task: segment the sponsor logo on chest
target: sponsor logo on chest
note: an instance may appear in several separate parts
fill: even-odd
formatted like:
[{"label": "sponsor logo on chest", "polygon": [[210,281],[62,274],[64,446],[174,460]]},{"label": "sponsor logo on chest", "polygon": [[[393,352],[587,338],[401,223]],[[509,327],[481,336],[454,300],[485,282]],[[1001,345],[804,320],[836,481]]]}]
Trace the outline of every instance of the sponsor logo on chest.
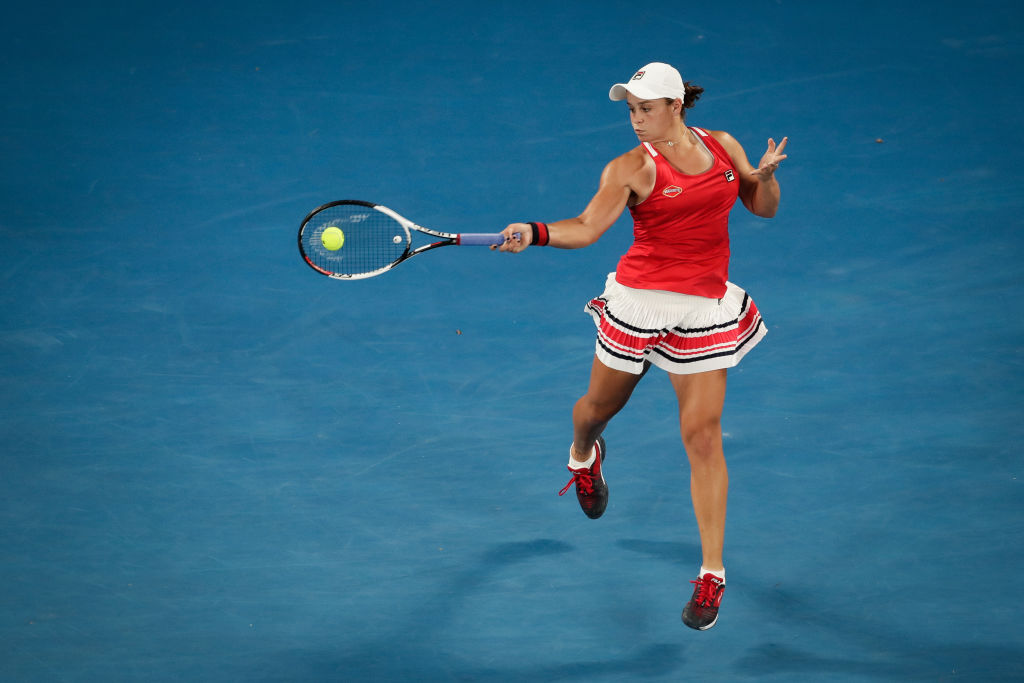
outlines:
[{"label": "sponsor logo on chest", "polygon": [[[683,193],[683,189],[676,185],[669,185],[662,190],[662,195],[673,199]],[[731,183],[735,180],[735,175],[733,169],[728,169],[724,172],[724,176],[727,181]]]}]

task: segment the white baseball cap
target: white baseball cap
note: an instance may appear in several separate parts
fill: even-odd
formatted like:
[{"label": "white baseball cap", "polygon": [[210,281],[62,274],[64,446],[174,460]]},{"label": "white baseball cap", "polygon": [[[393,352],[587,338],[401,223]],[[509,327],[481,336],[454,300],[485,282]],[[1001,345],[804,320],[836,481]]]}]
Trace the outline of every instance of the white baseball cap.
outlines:
[{"label": "white baseball cap", "polygon": [[685,87],[680,73],[673,67],[667,64],[659,62],[654,62],[646,65],[636,72],[629,82],[612,86],[609,92],[610,99],[614,101],[626,100],[628,92],[643,100],[652,100],[662,98],[685,98]]}]

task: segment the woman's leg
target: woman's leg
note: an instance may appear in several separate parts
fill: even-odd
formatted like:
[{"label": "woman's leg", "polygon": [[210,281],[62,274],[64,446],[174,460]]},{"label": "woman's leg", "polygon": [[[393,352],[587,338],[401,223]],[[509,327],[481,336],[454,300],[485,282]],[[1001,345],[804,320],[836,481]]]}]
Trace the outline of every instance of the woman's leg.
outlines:
[{"label": "woman's leg", "polygon": [[633,391],[651,365],[645,364],[642,374],[634,374],[609,368],[595,357],[593,362],[589,385],[586,394],[577,401],[573,409],[574,442],[572,452],[573,459],[583,462],[588,459],[594,444],[612,417],[626,405]]},{"label": "woman's leg", "polygon": [[723,369],[690,375],[669,375],[679,403],[681,435],[691,467],[691,494],[701,540],[704,567],[709,570],[723,570],[723,552],[728,486],[728,476],[722,443],[721,420],[726,390],[727,371]]}]

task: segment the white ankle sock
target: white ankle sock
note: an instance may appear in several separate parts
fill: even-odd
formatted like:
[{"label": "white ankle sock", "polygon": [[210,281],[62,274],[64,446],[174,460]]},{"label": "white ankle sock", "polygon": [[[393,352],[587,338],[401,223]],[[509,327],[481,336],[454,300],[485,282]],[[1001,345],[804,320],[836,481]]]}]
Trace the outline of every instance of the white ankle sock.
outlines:
[{"label": "white ankle sock", "polygon": [[725,572],[724,568],[721,570],[710,570],[702,566],[700,570],[699,576],[702,577],[706,574],[710,574],[709,573],[725,582]]},{"label": "white ankle sock", "polygon": [[569,468],[576,469],[588,468],[593,465],[596,457],[596,447],[592,447],[589,458],[584,462],[577,461],[573,458],[574,446],[571,444],[569,454]]}]

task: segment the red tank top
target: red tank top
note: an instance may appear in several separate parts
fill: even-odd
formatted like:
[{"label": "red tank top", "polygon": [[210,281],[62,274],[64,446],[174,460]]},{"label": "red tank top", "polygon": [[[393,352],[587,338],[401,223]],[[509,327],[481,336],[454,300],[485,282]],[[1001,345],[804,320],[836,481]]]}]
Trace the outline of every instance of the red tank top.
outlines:
[{"label": "red tank top", "polygon": [[634,223],[634,243],[619,261],[616,271],[616,281],[631,288],[664,290],[719,299],[725,294],[730,252],[728,228],[728,216],[738,196],[740,183],[729,155],[716,139],[700,128],[690,127],[714,158],[711,169],[693,176],[679,172],[649,143],[642,143],[656,164],[656,181],[650,196],[630,209]]}]

